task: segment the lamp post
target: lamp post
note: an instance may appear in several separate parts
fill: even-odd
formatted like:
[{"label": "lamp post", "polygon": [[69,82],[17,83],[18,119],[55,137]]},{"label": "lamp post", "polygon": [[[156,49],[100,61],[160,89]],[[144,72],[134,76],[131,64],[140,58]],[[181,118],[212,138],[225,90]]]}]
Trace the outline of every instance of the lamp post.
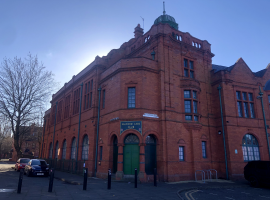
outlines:
[{"label": "lamp post", "polygon": [[262,110],[263,114],[264,122],[266,137],[268,149],[269,157],[269,161],[270,159],[270,153],[269,142],[267,128],[266,120],[265,115],[263,101],[263,91],[262,93],[261,88],[259,85],[259,91],[260,89],[259,96],[257,96],[257,99],[261,99]]},{"label": "lamp post", "polygon": [[228,175],[228,171],[227,158],[226,148],[225,135],[224,129],[223,116],[222,106],[221,95],[221,91],[222,87],[219,85],[217,89],[218,89],[219,93],[220,107],[221,111],[221,115],[222,129],[223,137],[224,149],[225,157],[226,173],[226,177],[227,181],[229,179]]}]

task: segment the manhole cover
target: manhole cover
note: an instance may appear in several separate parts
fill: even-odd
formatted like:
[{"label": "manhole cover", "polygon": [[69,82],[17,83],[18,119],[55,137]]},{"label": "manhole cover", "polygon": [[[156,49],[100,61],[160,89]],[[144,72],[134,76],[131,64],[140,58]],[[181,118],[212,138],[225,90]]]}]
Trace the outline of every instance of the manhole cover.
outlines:
[{"label": "manhole cover", "polygon": [[16,189],[0,189],[0,193],[3,192],[12,192]]}]

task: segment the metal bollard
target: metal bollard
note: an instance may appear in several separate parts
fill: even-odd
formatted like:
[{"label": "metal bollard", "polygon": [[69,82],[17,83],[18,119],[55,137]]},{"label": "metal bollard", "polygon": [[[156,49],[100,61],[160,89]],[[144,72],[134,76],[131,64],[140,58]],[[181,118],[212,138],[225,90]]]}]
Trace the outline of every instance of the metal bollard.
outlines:
[{"label": "metal bollard", "polygon": [[23,169],[20,169],[19,180],[18,184],[17,193],[21,193],[21,189],[23,177],[24,171]]},{"label": "metal bollard", "polygon": [[49,187],[48,192],[52,192],[53,185],[54,173],[54,169],[50,169],[50,174]]},{"label": "metal bollard", "polygon": [[157,170],[158,169],[154,168],[154,186],[157,187],[157,179],[156,178],[157,174]]},{"label": "metal bollard", "polygon": [[135,168],[135,188],[137,188],[137,168]]},{"label": "metal bollard", "polygon": [[111,169],[108,169],[108,185],[107,189],[111,189]]},{"label": "metal bollard", "polygon": [[84,179],[83,186],[83,190],[86,190],[87,184],[88,168],[85,168],[84,171]]}]

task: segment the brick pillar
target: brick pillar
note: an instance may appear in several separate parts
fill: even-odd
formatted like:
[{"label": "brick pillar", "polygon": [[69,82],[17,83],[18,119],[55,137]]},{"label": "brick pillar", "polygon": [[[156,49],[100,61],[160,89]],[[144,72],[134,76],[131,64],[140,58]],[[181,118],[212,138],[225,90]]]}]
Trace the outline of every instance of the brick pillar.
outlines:
[{"label": "brick pillar", "polygon": [[139,143],[140,149],[140,167],[139,176],[139,180],[142,182],[146,182],[146,178],[145,167],[145,148],[146,144],[144,143],[140,144]]},{"label": "brick pillar", "polygon": [[117,169],[116,176],[116,180],[122,180],[123,178],[123,146],[125,145],[118,143],[118,158]]}]

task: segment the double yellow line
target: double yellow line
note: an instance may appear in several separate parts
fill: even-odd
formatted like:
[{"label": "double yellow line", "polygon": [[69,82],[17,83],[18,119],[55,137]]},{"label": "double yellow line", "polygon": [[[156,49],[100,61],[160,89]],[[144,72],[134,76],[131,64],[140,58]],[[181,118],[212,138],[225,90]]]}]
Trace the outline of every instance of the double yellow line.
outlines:
[{"label": "double yellow line", "polygon": [[185,193],[185,198],[186,196],[187,200],[195,200],[192,195],[192,194],[197,192],[201,190],[191,190]]}]

